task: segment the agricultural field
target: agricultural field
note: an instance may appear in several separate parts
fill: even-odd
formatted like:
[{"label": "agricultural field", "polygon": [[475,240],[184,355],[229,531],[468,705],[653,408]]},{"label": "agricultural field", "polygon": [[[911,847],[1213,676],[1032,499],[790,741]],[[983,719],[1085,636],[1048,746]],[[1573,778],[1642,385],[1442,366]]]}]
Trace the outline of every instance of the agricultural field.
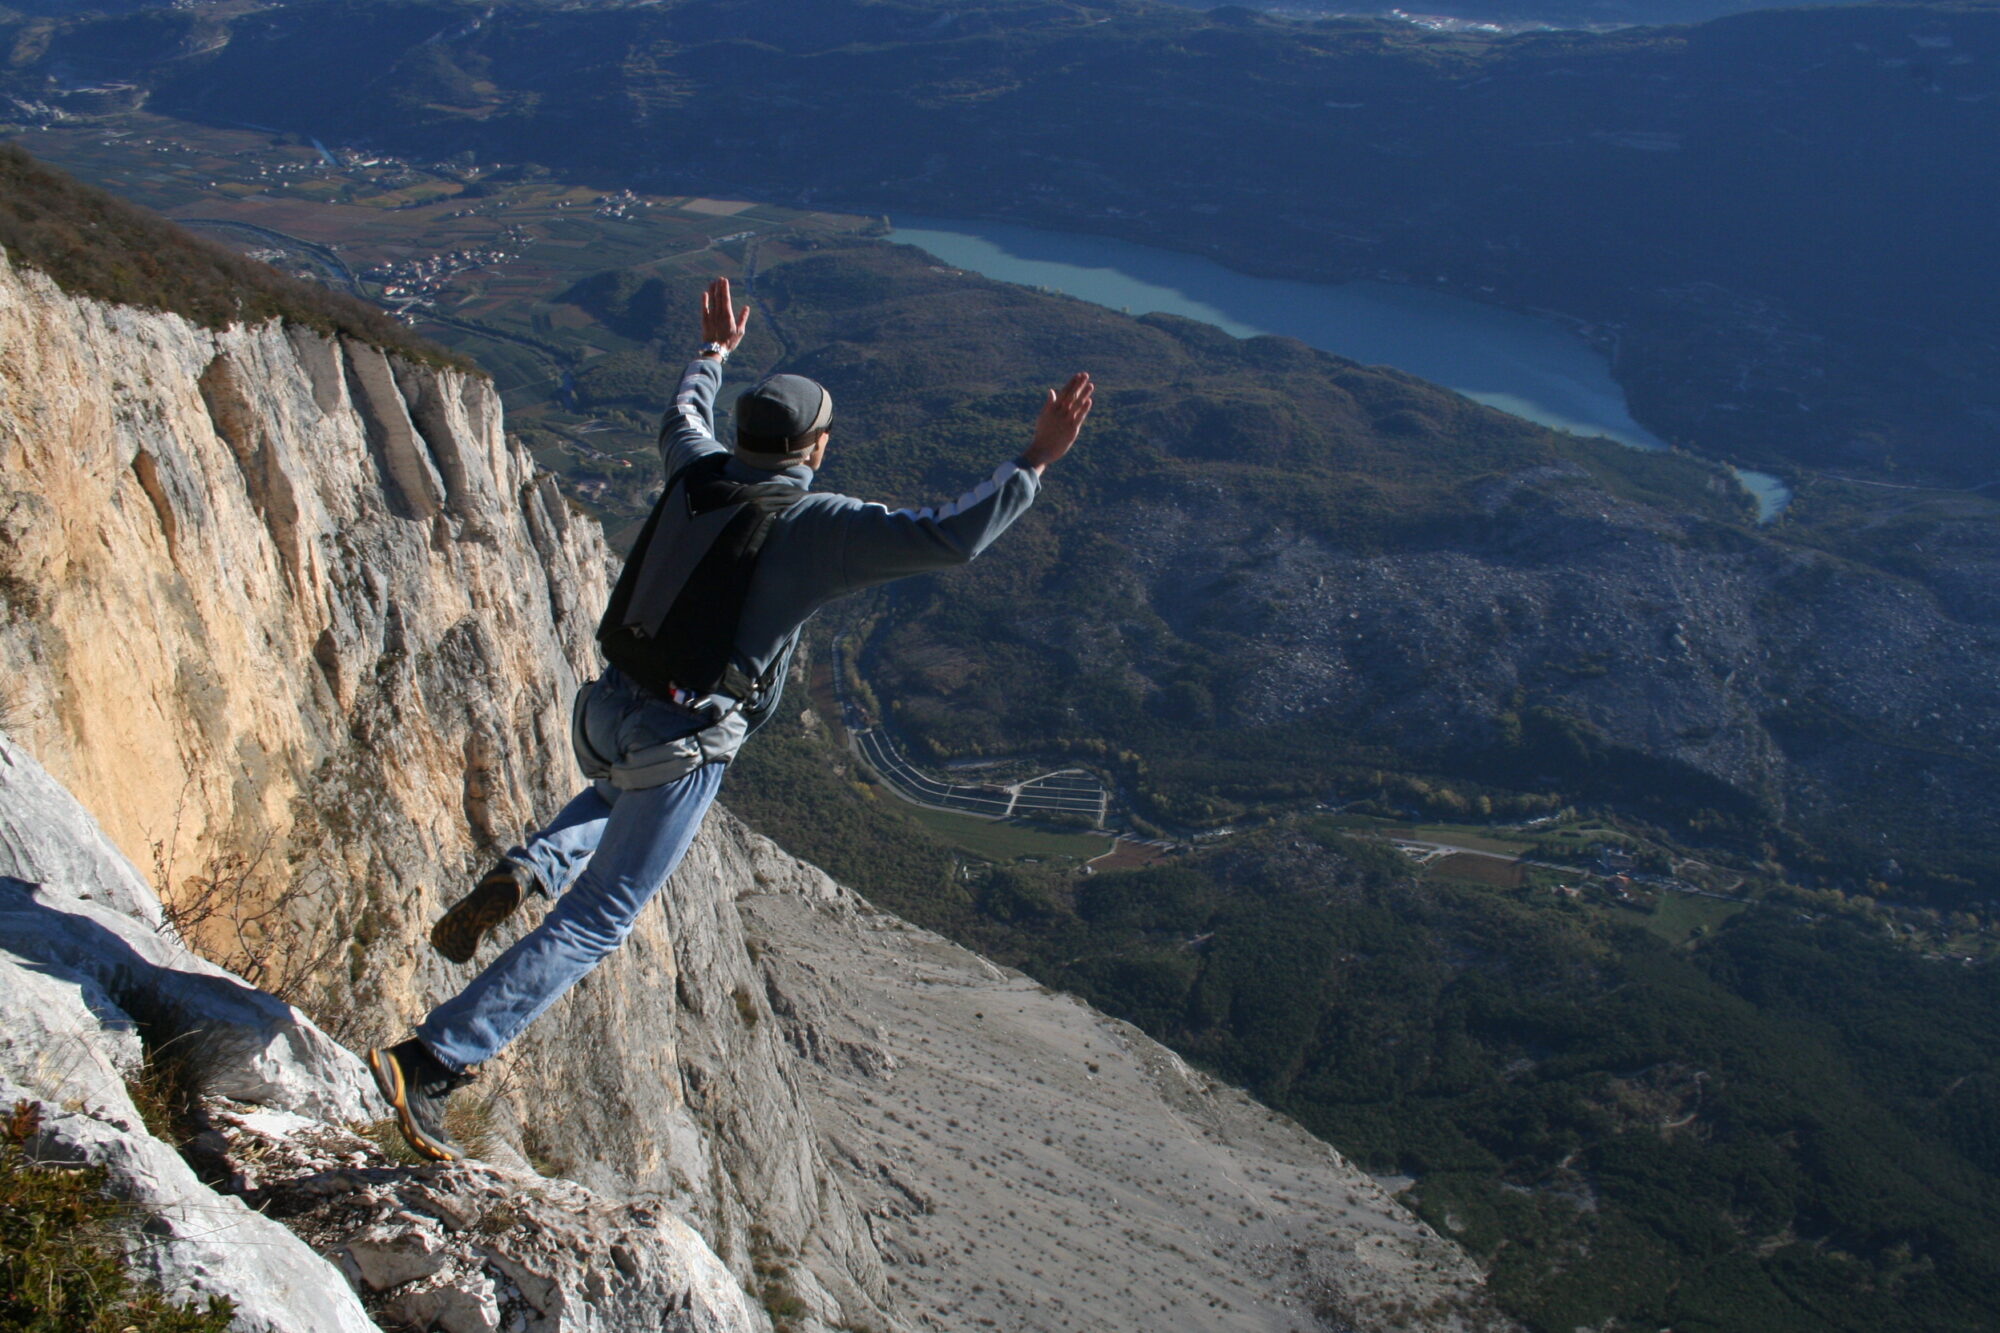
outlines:
[{"label": "agricultural field", "polygon": [[1620,829],[1598,822],[1585,821],[1578,823],[1535,831],[1532,840],[1550,851],[1581,855],[1595,845],[1633,850],[1637,844],[1632,835]]},{"label": "agricultural field", "polygon": [[1670,944],[1681,945],[1714,931],[1724,923],[1747,909],[1747,904],[1687,894],[1669,893],[1659,895],[1651,910],[1622,909],[1616,914],[1622,917],[1628,914],[1647,930]]},{"label": "agricultural field", "polygon": [[1527,882],[1525,871],[1519,863],[1499,860],[1492,857],[1455,853],[1432,863],[1429,868],[1432,873],[1456,880],[1500,888],[1518,888]]},{"label": "agricultural field", "polygon": [[1001,865],[1034,860],[1054,866],[1069,866],[1083,863],[1112,849],[1113,840],[1105,835],[1054,832],[1011,821],[994,821],[920,807],[908,807],[902,812],[944,841],[978,857]]},{"label": "agricultural field", "polygon": [[1505,855],[1522,855],[1533,851],[1534,841],[1529,838],[1496,835],[1496,831],[1489,826],[1437,823],[1416,825],[1407,836],[1420,840],[1434,841],[1459,847]]},{"label": "agricultural field", "polygon": [[[1444,823],[1415,824],[1369,815],[1355,814],[1313,815],[1307,822],[1324,830],[1378,837],[1434,842],[1461,848],[1513,856],[1531,854],[1539,841],[1551,836],[1541,831],[1527,833],[1503,826],[1483,824]],[[1589,838],[1581,841],[1580,846],[1599,839]]]}]

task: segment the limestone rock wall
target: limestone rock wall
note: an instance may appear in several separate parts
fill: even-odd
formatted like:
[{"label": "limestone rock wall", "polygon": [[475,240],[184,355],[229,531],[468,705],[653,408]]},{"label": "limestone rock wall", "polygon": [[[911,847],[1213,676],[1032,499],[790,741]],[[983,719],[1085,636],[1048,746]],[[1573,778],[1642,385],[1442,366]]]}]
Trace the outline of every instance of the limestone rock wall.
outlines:
[{"label": "limestone rock wall", "polygon": [[[641,1327],[680,1333],[770,1333],[771,1323],[700,1237],[667,1210],[599,1196],[571,1182],[543,1180],[517,1161],[437,1167],[398,1163],[350,1127],[385,1115],[360,1064],[296,1010],[196,956],[163,931],[150,889],[67,792],[0,731],[0,1107],[29,1107],[35,1124],[23,1145],[31,1159],[51,1167],[97,1166],[132,1213],[128,1250],[133,1268],[176,1299],[230,1298],[238,1333],[367,1333],[380,1327],[438,1327],[457,1333],[619,1333]],[[155,1136],[131,1092],[151,1085],[158,1101],[169,1069],[186,1091],[173,1118],[187,1118],[172,1144]]]},{"label": "limestone rock wall", "polygon": [[0,268],[0,665],[11,729],[97,812],[113,840],[140,866],[171,868],[174,890],[230,852],[257,859],[261,875],[321,874],[334,885],[352,934],[386,936],[491,847],[507,842],[574,782],[564,738],[569,689],[593,666],[589,621],[604,592],[605,551],[594,524],[572,524],[523,451],[506,444],[491,384],[463,373],[388,364],[379,352],[273,324],[210,334],[174,317],[68,299],[36,275]]},{"label": "limestone rock wall", "polygon": [[[580,784],[568,747],[568,706],[576,680],[597,670],[592,629],[607,592],[607,552],[597,523],[572,516],[551,478],[505,437],[499,400],[485,379],[389,359],[372,347],[275,324],[210,333],[167,315],[77,300],[0,258],[0,723],[98,816],[111,841],[196,916],[195,934],[207,954],[300,1003],[350,1046],[397,1036],[471,974],[444,964],[425,943],[431,921],[500,850],[558,809]],[[545,1167],[607,1191],[662,1200],[703,1232],[746,1285],[784,1256],[787,1289],[824,1320],[895,1328],[869,1229],[828,1168],[774,1026],[750,1021],[734,997],[756,990],[734,909],[734,883],[761,870],[733,830],[718,822],[626,947],[481,1076],[474,1089],[508,1143]]]}]

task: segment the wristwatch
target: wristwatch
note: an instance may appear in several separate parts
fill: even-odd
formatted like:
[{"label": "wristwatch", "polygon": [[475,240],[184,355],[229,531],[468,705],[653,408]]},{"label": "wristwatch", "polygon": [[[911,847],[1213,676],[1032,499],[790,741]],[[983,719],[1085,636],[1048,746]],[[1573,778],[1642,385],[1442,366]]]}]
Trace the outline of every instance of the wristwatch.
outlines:
[{"label": "wristwatch", "polygon": [[698,351],[697,356],[703,356],[713,353],[720,359],[726,360],[731,352],[731,348],[720,342],[711,341],[704,344]]}]

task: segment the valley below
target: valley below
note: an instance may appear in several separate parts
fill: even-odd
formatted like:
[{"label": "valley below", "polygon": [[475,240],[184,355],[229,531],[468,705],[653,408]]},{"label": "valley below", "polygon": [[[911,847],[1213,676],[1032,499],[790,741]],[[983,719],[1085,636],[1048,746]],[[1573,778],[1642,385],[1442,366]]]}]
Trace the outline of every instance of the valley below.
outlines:
[{"label": "valley below", "polygon": [[1688,29],[1518,33],[1439,32],[1361,18],[1299,19],[1121,3],[1053,10],[1007,0],[941,13],[923,4],[832,4],[785,23],[761,1],[583,10],[516,5],[504,22],[470,22],[449,2],[290,5],[242,18],[162,11],[93,21],[16,23],[4,91],[40,115],[122,101],[217,126],[247,122],[430,160],[535,161],[593,183],[659,193],[694,191],[845,211],[898,210],[1103,235],[1216,259],[1245,273],[1324,281],[1384,278],[1583,319],[1620,336],[1619,375],[1639,416],[1660,437],[1742,465],[1965,487],[1993,483],[1991,299],[1998,283],[1977,201],[1994,194],[1996,22],[1980,4],[1880,4],[1734,15]]}]

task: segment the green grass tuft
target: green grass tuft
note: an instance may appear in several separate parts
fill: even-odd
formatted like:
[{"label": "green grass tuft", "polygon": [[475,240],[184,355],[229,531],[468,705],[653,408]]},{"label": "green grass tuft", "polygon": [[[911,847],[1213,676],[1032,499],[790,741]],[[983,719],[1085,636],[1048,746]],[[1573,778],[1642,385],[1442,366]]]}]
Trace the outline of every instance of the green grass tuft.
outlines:
[{"label": "green grass tuft", "polygon": [[233,1319],[234,1303],[215,1295],[202,1306],[176,1304],[163,1293],[136,1285],[125,1264],[121,1234],[132,1219],[131,1210],[108,1195],[103,1167],[54,1167],[33,1162],[26,1147],[41,1125],[39,1105],[23,1100],[0,1124],[0,1329],[22,1333],[225,1333]]}]

